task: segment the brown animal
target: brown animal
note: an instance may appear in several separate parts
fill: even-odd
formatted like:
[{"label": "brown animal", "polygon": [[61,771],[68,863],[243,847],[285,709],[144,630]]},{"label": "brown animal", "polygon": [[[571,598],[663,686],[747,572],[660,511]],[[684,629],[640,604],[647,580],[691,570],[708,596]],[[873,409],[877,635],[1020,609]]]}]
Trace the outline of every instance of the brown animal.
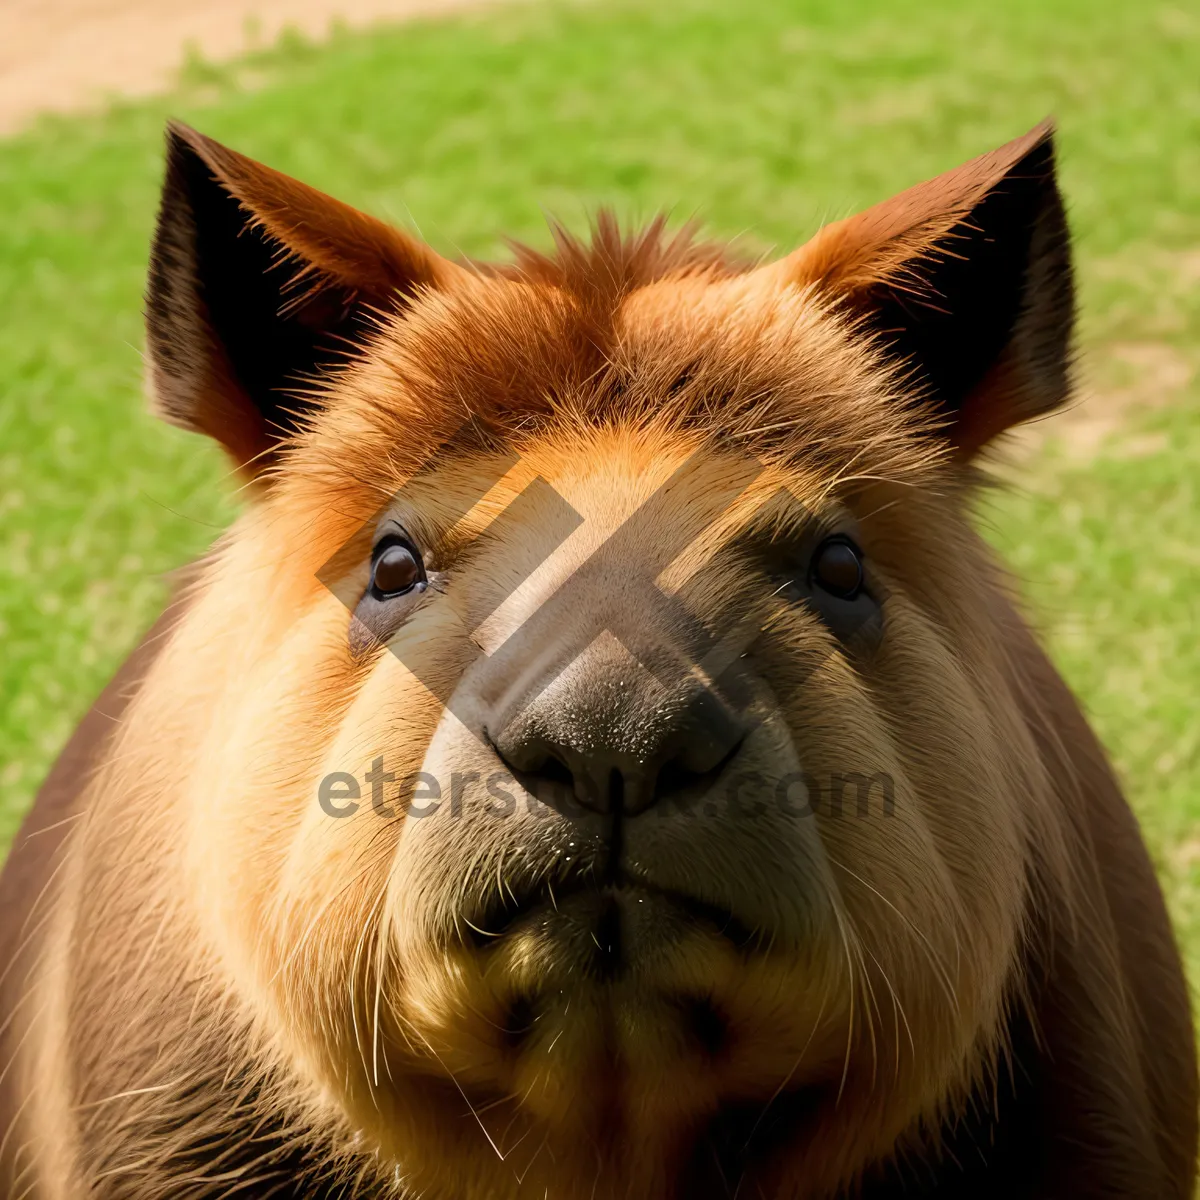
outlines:
[{"label": "brown animal", "polygon": [[250,502],[82,725],[49,779],[6,867],[0,1171],[10,1197],[392,1196],[439,1200],[867,1197],[1184,1198],[1193,1192],[1198,1092],[1188,999],[1162,900],[1133,819],[1079,710],[1014,610],[1005,578],[969,524],[979,453],[1001,432],[1066,400],[1074,306],[1068,240],[1047,126],[822,233],[786,259],[760,266],[655,226],[626,238],[604,217],[587,245],[558,232],[552,258],[521,249],[511,267],[456,264],[374,220],[179,126],[173,127],[147,303],[152,392],[164,416],[220,440],[247,479]]}]

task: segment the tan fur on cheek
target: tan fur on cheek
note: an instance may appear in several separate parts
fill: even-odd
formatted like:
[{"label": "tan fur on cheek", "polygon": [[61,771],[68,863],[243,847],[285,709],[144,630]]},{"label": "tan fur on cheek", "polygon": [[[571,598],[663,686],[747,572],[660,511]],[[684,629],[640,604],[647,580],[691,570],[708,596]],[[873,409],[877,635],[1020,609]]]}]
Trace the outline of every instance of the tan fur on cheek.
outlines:
[{"label": "tan fur on cheek", "polygon": [[[370,1012],[372,996],[362,994],[379,970],[380,897],[385,893],[403,820],[398,783],[388,783],[389,819],[375,812],[368,777],[376,760],[400,780],[418,767],[441,705],[394,655],[381,648],[366,669],[345,663],[348,614],[331,596],[247,672],[245,698],[211,734],[214,761],[220,762],[220,778],[198,779],[189,810],[197,817],[188,845],[209,928],[240,993],[255,997],[270,1026],[285,1032],[297,1060],[325,1086],[336,1091],[346,1086],[346,1063],[362,1060],[355,1031]],[[334,818],[320,804],[322,781],[333,775],[358,781],[355,814]]]}]

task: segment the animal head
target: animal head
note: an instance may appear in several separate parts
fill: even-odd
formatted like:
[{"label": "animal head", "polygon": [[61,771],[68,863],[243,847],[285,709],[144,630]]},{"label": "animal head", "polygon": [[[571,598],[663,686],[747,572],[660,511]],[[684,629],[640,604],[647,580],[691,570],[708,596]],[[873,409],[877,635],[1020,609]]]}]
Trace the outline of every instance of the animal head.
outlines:
[{"label": "animal head", "polygon": [[782,260],[757,264],[657,225],[630,237],[602,216],[586,244],[556,229],[552,255],[520,249],[510,266],[450,262],[406,235],[182,127],[173,127],[147,305],[153,393],[166,418],[222,442],[247,483],[248,509],[203,567],[191,604],[139,702],[172,750],[184,827],[174,833],[206,954],[298,1088],[421,1193],[472,1197],[702,1194],[714,1172],[751,1170],[763,1194],[830,1194],[934,1124],[997,1066],[1006,1011],[1019,1000],[1033,861],[1053,804],[1005,640],[1001,580],[968,522],[978,453],[1013,424],[1056,408],[1066,397],[1073,308],[1068,242],[1047,126],[823,232]]}]

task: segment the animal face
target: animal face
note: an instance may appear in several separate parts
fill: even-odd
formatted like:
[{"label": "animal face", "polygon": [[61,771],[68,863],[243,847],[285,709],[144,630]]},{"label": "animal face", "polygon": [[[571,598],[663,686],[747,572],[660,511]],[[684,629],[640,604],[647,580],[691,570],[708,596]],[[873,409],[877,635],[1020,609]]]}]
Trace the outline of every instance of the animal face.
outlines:
[{"label": "animal face", "polygon": [[205,946],[292,1079],[419,1187],[435,1178],[446,1195],[703,1194],[707,1175],[753,1162],[765,1195],[802,1175],[808,1195],[833,1193],[994,1070],[1029,906],[1027,869],[1049,799],[1005,645],[996,571],[969,526],[973,455],[1000,430],[1063,399],[1071,317],[1069,269],[1047,130],[823,233],[787,260],[756,268],[661,228],[624,238],[604,219],[587,246],[561,235],[551,259],[522,250],[514,267],[456,266],[365,217],[187,131],[175,130],[149,304],[155,390],[167,416],[221,439],[250,481],[251,506],[208,563],[159,671],[192,714],[179,843]]}]

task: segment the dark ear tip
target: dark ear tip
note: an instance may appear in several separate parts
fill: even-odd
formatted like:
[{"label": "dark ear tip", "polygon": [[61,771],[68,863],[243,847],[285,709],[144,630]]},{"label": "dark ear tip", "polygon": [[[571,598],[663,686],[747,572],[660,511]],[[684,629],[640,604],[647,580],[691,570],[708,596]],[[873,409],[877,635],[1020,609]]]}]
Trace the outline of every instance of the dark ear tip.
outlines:
[{"label": "dark ear tip", "polygon": [[168,119],[165,130],[167,162],[179,164],[189,159],[198,160],[217,178],[224,178],[228,172],[229,159],[235,156],[218,142],[199,132],[185,123],[176,119]]},{"label": "dark ear tip", "polygon": [[171,118],[166,122],[165,131],[165,141],[168,154],[176,154],[182,151],[190,150],[194,151],[198,149],[198,144],[206,140],[194,128],[175,118]]},{"label": "dark ear tip", "polygon": [[983,159],[1007,161],[1009,172],[1021,164],[1043,158],[1053,163],[1057,126],[1053,116],[1048,116],[1023,134],[1000,147],[990,155],[984,155]]},{"label": "dark ear tip", "polygon": [[186,187],[186,181],[191,174],[198,160],[208,165],[197,144],[202,138],[195,130],[183,123],[172,119],[167,122],[165,130],[165,154],[166,174],[165,187],[169,190],[175,187]]},{"label": "dark ear tip", "polygon": [[1057,170],[1056,135],[1057,130],[1055,118],[1048,116],[1019,140],[1022,144],[1020,156],[1010,169],[1010,176],[1024,177],[1032,181],[1037,180],[1042,185],[1056,186],[1055,182]]},{"label": "dark ear tip", "polygon": [[1029,135],[1032,139],[1036,134],[1036,140],[1040,143],[1046,141],[1053,141],[1057,132],[1057,121],[1053,114],[1049,114],[1031,129]]}]

